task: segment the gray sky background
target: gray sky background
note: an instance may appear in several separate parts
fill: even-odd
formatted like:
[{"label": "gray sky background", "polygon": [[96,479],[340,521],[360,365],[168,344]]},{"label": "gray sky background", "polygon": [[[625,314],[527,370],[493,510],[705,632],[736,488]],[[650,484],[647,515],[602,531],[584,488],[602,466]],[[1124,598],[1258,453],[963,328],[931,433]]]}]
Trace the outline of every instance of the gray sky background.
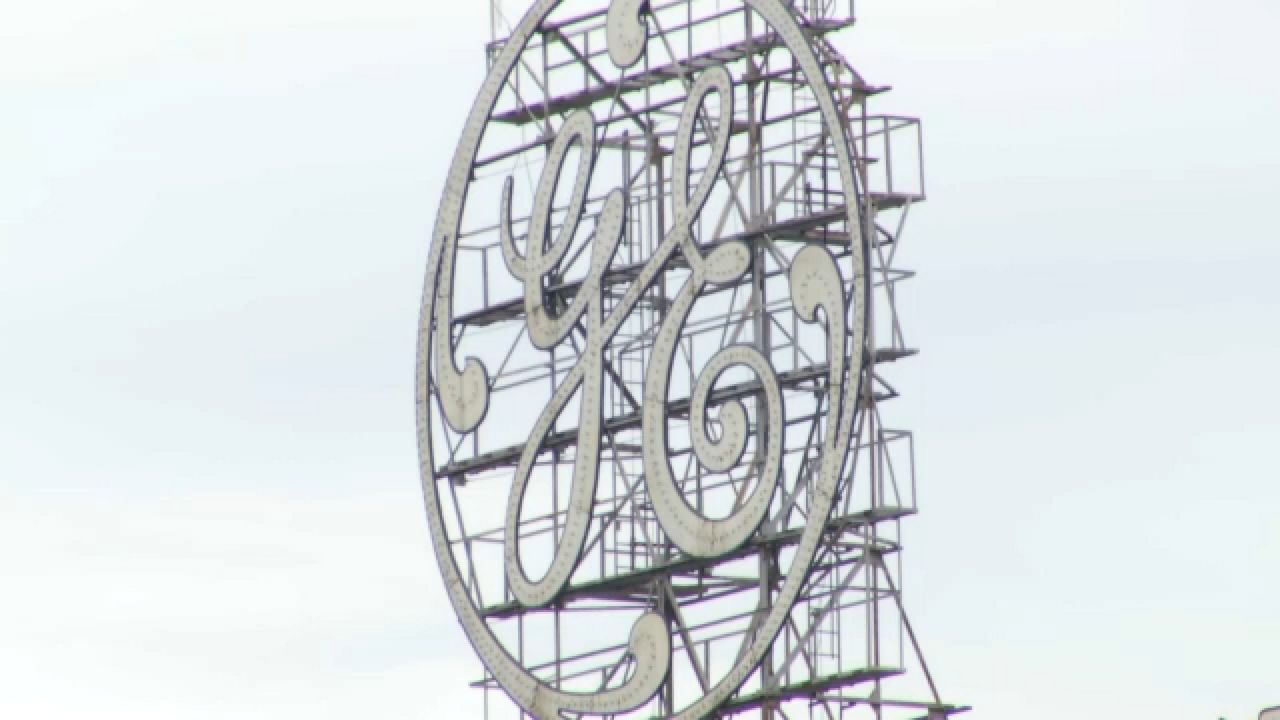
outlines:
[{"label": "gray sky background", "polygon": [[[394,0],[227,0],[219,3],[59,0],[0,5],[0,716],[18,718],[479,718],[479,698],[466,687],[479,669],[439,589],[418,488],[412,393],[413,352],[427,238],[448,160],[482,72],[487,4]],[[922,514],[907,525],[907,601],[944,695],[976,705],[975,718],[1064,720],[1086,717],[1243,720],[1280,701],[1280,297],[1275,216],[1280,126],[1280,4],[1258,0],[1077,0],[859,0],[860,25],[839,44],[870,80],[896,86],[878,109],[924,116],[929,202],[913,212],[902,256],[922,274],[905,289],[909,340],[924,350],[897,374],[906,396],[888,409],[896,423],[917,430]]]}]

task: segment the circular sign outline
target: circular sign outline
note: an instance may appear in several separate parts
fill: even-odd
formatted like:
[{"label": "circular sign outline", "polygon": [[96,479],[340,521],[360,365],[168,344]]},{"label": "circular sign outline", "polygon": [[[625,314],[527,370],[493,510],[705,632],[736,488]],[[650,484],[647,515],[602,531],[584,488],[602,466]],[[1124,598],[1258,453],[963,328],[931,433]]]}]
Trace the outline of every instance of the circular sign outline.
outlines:
[{"label": "circular sign outline", "polygon": [[[563,0],[538,0],[519,22],[492,65],[471,108],[446,179],[429,254],[420,316],[415,395],[421,483],[433,548],[450,601],[474,650],[506,693],[524,709],[542,720],[557,720],[561,711],[616,714],[641,706],[656,694],[670,665],[671,639],[667,622],[653,612],[644,613],[633,626],[628,646],[635,661],[634,671],[623,686],[591,694],[562,692],[541,682],[518,663],[496,639],[470,599],[446,534],[436,483],[431,434],[432,407],[438,401],[445,420],[456,432],[467,433],[483,422],[488,402],[486,373],[478,361],[470,357],[459,372],[450,340],[436,345],[437,327],[452,318],[452,291],[456,243],[473,164],[500,91],[533,33]],[[838,335],[828,326],[829,365],[841,391],[840,405],[830,407],[829,431],[825,434],[821,471],[813,489],[811,511],[782,584],[774,596],[768,616],[743,641],[748,644],[731,670],[699,699],[672,717],[685,720],[703,717],[735,693],[757,667],[774,640],[802,588],[828,521],[848,456],[850,438],[868,364],[867,323],[870,294],[863,208],[856,201],[846,206],[854,293],[841,318],[844,332]],[[779,0],[741,0],[779,34],[810,85],[828,133],[839,130],[833,144],[846,197],[861,199],[853,168],[851,143],[822,68],[794,17]],[[819,283],[797,283],[797,274],[821,272],[803,249],[792,265],[793,296],[808,307],[809,320],[817,320]],[[452,375],[458,392],[431,393],[431,369],[434,351],[438,374]],[[611,24],[616,6],[626,6],[618,15],[639,11],[643,4],[628,0],[615,0],[609,11]],[[630,32],[647,33],[644,22]],[[626,49],[621,56],[628,60],[635,50]],[[828,258],[827,251],[808,245]]]}]

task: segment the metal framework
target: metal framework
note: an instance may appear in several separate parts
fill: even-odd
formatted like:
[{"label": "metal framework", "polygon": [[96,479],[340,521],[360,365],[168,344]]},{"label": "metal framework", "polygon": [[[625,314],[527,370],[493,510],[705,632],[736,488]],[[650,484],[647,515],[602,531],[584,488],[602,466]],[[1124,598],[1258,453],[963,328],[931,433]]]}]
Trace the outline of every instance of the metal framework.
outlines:
[{"label": "metal framework", "polygon": [[485,667],[486,718],[579,717],[943,718],[967,710],[940,697],[903,607],[900,521],[916,512],[913,436],[885,422],[882,406],[899,394],[889,378],[893,364],[914,354],[897,313],[897,293],[912,273],[895,262],[910,208],[925,199],[920,123],[916,118],[870,113],[869,102],[887,89],[868,84],[826,38],[854,23],[853,0],[679,0],[674,2],[539,0],[517,17],[491,0],[494,36],[487,49],[490,73],[469,116],[441,204],[427,271],[418,366],[418,413],[424,491],[435,551],[455,610]]}]

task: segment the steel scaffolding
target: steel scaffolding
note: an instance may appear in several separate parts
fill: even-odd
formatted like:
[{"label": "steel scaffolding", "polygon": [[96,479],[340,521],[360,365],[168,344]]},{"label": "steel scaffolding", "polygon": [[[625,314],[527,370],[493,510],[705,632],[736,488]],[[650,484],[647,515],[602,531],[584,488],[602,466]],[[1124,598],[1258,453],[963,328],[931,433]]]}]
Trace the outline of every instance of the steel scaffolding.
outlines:
[{"label": "steel scaffolding", "polygon": [[[626,632],[638,611],[657,611],[672,627],[671,670],[654,700],[621,718],[676,714],[723,676],[776,593],[806,522],[827,423],[827,363],[821,330],[799,320],[788,298],[787,270],[803,247],[825,247],[839,264],[851,261],[850,243],[861,237],[867,264],[867,350],[852,443],[823,541],[786,623],[757,670],[714,714],[721,717],[800,718],[943,718],[968,709],[944,702],[930,674],[903,606],[901,521],[917,512],[913,435],[887,422],[886,404],[897,396],[892,365],[915,354],[898,313],[897,296],[913,273],[896,262],[910,208],[925,200],[920,120],[871,112],[869,105],[888,88],[868,84],[828,39],[855,23],[853,0],[795,1],[791,8],[822,68],[845,125],[827,128],[812,90],[783,40],[761,17],[736,0],[682,0],[649,4],[650,47],[638,65],[621,72],[608,62],[605,9],[568,1],[537,29],[504,87],[475,159],[458,244],[452,335],[459,353],[483,359],[493,399],[485,425],[464,434],[437,420],[430,429],[437,452],[434,473],[451,549],[473,604],[509,653],[545,684],[585,692],[614,686],[630,672]],[[590,531],[570,583],[546,606],[528,607],[515,598],[503,573],[504,515],[510,480],[531,438],[525,434],[588,341],[580,326],[546,352],[530,345],[521,286],[505,265],[498,209],[507,197],[516,241],[526,243],[536,181],[557,129],[574,112],[590,110],[599,124],[596,165],[581,216],[600,217],[610,188],[625,187],[626,218],[621,243],[601,281],[606,310],[615,307],[660,244],[674,212],[671,155],[677,121],[695,75],[715,66],[729,70],[736,94],[723,173],[694,231],[705,246],[740,240],[751,249],[751,265],[740,281],[707,288],[683,328],[667,394],[671,463],[686,501],[708,517],[726,517],[761,482],[760,442],[748,439],[742,456],[726,472],[705,472],[688,437],[698,373],[718,349],[738,343],[754,347],[774,366],[784,400],[782,478],[763,523],[745,544],[718,558],[682,554],[664,533],[643,480],[643,397],[657,331],[691,267],[675,253],[623,322],[604,354],[603,442]],[[569,520],[568,484],[577,455],[577,412],[565,411],[540,444],[517,531],[526,565],[548,564]],[[543,291],[549,306],[568,308],[589,278],[590,235],[585,223]],[[714,387],[709,404],[741,403],[751,429],[766,422],[761,378],[731,371]],[[525,717],[487,672],[476,684],[486,695],[487,718]],[[515,2],[491,0],[493,38],[486,51],[490,61],[505,48]],[[857,194],[851,196],[839,173],[836,142],[848,142],[856,161]],[[551,234],[570,224],[567,194],[556,189]],[[693,143],[695,163],[706,161],[711,132],[707,127]],[[849,203],[857,204],[863,228],[849,228]],[[713,119],[721,97],[704,109]],[[564,163],[565,187],[575,159]]]}]

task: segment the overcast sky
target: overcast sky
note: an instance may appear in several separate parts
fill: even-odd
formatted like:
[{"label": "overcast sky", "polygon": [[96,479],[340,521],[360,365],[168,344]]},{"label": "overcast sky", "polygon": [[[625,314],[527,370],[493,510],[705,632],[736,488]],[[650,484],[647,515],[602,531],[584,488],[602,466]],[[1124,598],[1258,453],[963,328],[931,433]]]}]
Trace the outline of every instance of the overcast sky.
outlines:
[{"label": "overcast sky", "polygon": [[[0,4],[0,716],[16,718],[437,718],[479,718],[479,697],[465,686],[480,672],[439,588],[418,487],[412,380],[418,304],[430,226],[449,158],[483,69],[486,3],[425,0],[53,0]],[[896,425],[916,429],[922,513],[907,524],[906,599],[944,696],[973,705],[982,720],[1073,720],[1083,717],[1250,720],[1280,699],[1280,257],[1275,207],[1280,167],[1280,4],[1266,0],[858,0],[860,23],[837,43],[872,82],[895,85],[878,109],[924,116],[929,203],[914,210],[900,257],[921,273],[904,291],[908,341],[924,351],[896,374],[905,397],[888,408]]]}]

